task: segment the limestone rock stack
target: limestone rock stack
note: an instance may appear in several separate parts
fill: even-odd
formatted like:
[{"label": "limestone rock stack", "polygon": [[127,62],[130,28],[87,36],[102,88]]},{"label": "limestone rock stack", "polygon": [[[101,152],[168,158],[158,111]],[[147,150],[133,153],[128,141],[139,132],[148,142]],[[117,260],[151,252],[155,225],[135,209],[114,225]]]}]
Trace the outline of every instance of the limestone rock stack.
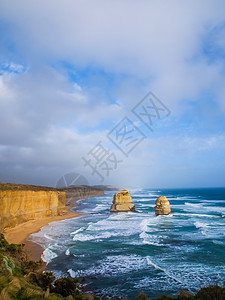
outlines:
[{"label": "limestone rock stack", "polygon": [[110,210],[112,212],[121,212],[136,211],[135,208],[134,204],[132,203],[132,199],[128,191],[127,190],[123,190],[115,194],[113,199],[113,203]]},{"label": "limestone rock stack", "polygon": [[158,197],[155,203],[156,205],[154,209],[155,209],[155,214],[158,215],[166,215],[170,214],[171,210],[169,201],[168,200],[165,196],[162,196]]}]

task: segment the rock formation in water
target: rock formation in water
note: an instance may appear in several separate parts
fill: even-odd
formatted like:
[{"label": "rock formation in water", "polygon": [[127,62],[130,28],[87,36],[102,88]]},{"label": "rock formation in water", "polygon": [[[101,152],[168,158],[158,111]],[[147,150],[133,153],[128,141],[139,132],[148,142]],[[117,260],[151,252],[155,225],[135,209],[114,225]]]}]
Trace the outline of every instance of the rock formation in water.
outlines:
[{"label": "rock formation in water", "polygon": [[155,214],[158,215],[166,215],[170,214],[171,210],[169,201],[168,200],[165,196],[162,196],[158,197],[155,203],[156,205],[154,209],[155,209]]},{"label": "rock formation in water", "polygon": [[126,212],[131,211],[136,212],[134,204],[132,203],[132,199],[128,191],[127,190],[123,190],[115,194],[113,199],[113,203],[110,210],[112,212]]}]

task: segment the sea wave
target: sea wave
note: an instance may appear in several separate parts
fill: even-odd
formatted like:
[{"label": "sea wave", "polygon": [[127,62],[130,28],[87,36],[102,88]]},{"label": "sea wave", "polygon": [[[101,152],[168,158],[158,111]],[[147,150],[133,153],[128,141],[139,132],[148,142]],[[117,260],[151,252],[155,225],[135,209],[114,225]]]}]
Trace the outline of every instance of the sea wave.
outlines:
[{"label": "sea wave", "polygon": [[193,208],[201,208],[204,206],[200,203],[193,203],[185,202],[185,206],[189,206]]},{"label": "sea wave", "polygon": [[209,224],[204,223],[200,222],[194,222],[194,224],[197,229],[200,228],[208,228]]},{"label": "sea wave", "polygon": [[86,228],[84,227],[80,227],[80,228],[71,233],[70,234],[70,235],[74,235],[84,230]]},{"label": "sea wave", "polygon": [[173,196],[172,191],[167,197],[171,202],[172,213],[167,216],[155,216],[153,208],[157,192],[148,191],[137,191],[133,198],[139,208],[145,212],[138,213],[125,213],[111,214],[105,209],[111,205],[112,197],[91,200],[87,199],[81,204],[93,214],[49,227],[43,231],[39,237],[40,241],[48,248],[44,252],[45,260],[49,262],[54,261],[48,265],[49,270],[55,272],[63,270],[63,277],[69,273],[71,277],[87,276],[88,289],[103,290],[104,288],[112,287],[119,291],[129,290],[128,296],[142,288],[147,291],[152,290],[156,295],[158,290],[167,292],[176,291],[182,288],[188,288],[194,290],[202,285],[225,281],[225,268],[223,254],[223,248],[225,244],[225,236],[224,225],[225,209],[222,202],[205,200],[202,192],[202,199],[185,193],[176,192]]},{"label": "sea wave", "polygon": [[110,255],[100,261],[96,262],[86,270],[79,269],[75,271],[76,270],[70,269],[70,271],[74,277],[87,276],[100,276],[109,277],[113,276],[117,277],[120,274],[124,274],[133,271],[137,272],[148,267],[145,257],[143,257],[136,255]]},{"label": "sea wave", "polygon": [[42,260],[48,264],[55,258],[58,256],[56,253],[49,248],[48,248],[44,250],[41,256]]},{"label": "sea wave", "polygon": [[151,261],[149,256],[146,258],[147,260],[148,265],[150,265],[154,267],[154,268],[163,272],[170,278],[177,282],[181,284],[183,284],[183,282],[179,279],[169,273],[167,270],[160,267]]},{"label": "sea wave", "polygon": [[164,237],[159,235],[153,235],[144,231],[139,235],[140,240],[141,239],[142,239],[142,243],[145,244],[157,246],[165,246],[162,242]]}]

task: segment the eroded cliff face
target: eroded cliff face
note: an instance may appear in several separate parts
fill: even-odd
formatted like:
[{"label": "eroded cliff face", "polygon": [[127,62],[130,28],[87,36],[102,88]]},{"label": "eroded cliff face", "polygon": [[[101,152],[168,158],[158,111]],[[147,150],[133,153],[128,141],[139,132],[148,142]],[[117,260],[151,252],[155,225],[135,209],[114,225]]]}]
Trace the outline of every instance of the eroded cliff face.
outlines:
[{"label": "eroded cliff face", "polygon": [[47,217],[51,217],[65,214],[67,210],[74,206],[73,201],[84,198],[104,195],[104,191],[99,189],[87,186],[79,186],[69,187],[62,189],[58,189],[49,187],[26,185],[6,183],[0,183],[0,231],[2,231],[6,228],[10,228],[27,221]]},{"label": "eroded cliff face", "polygon": [[65,214],[66,193],[59,191],[43,190],[39,191],[37,190],[0,190],[0,231],[8,227],[13,227],[21,223],[25,222],[29,220],[36,219],[49,216],[55,216]]}]

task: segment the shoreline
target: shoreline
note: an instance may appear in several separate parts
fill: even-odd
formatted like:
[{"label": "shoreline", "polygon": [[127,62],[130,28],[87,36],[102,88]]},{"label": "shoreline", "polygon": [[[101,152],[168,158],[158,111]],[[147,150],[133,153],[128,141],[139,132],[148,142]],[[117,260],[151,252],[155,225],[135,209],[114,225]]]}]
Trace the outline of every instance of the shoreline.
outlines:
[{"label": "shoreline", "polygon": [[38,232],[43,227],[53,222],[58,221],[64,220],[81,216],[83,214],[70,210],[76,206],[76,202],[81,199],[77,199],[72,201],[73,202],[66,206],[66,213],[63,215],[41,218],[43,219],[30,220],[26,222],[20,224],[12,228],[6,229],[3,232],[6,239],[9,243],[24,244],[24,250],[29,260],[38,261],[42,260],[45,267],[46,265],[42,259],[41,256],[44,250],[39,244],[34,241],[28,240],[30,234]]}]

